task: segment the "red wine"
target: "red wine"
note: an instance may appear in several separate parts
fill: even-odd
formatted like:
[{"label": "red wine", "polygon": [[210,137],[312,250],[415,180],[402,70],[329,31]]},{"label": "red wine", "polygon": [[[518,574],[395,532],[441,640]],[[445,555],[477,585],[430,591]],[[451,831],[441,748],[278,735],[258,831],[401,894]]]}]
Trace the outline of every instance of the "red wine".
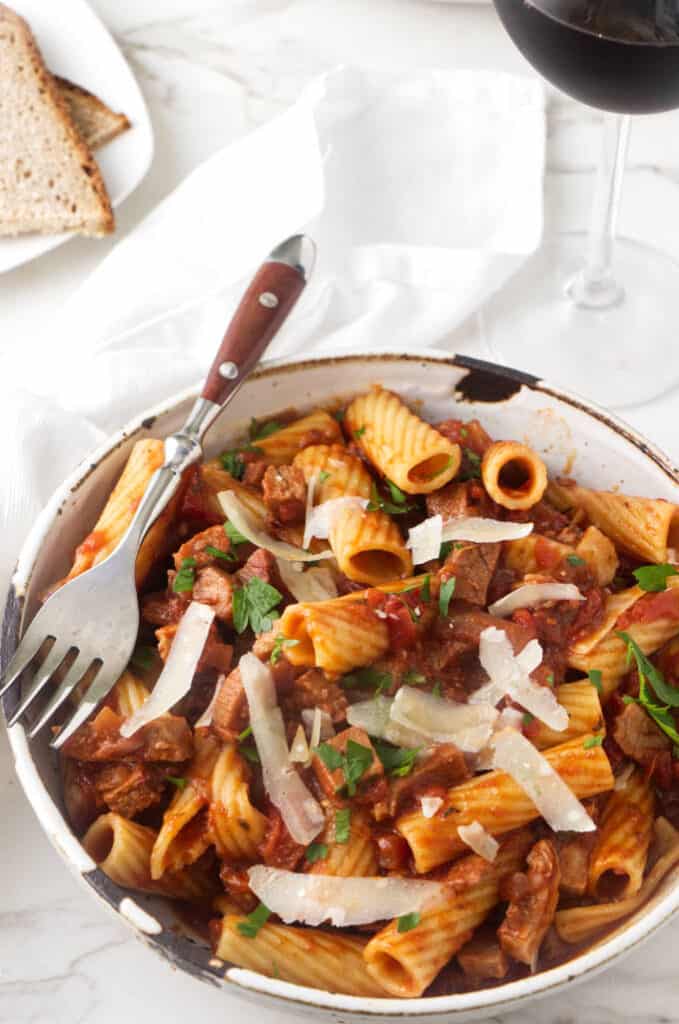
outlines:
[{"label": "red wine", "polygon": [[560,89],[584,103],[607,110],[627,114],[652,113],[679,107],[679,0],[494,0],[499,15],[507,31],[526,58],[541,74]]}]

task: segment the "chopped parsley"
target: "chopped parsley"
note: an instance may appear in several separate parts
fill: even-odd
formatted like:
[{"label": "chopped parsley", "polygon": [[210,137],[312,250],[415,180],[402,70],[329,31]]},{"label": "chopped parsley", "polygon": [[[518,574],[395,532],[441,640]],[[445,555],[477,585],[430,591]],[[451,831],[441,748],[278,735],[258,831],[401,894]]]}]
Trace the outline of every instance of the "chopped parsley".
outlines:
[{"label": "chopped parsley", "polygon": [[206,545],[204,549],[206,553],[216,558],[226,561],[233,562],[238,560],[236,553],[230,550],[228,552],[210,545]]},{"label": "chopped parsley", "polygon": [[427,682],[426,676],[413,670],[410,670],[403,675],[403,682],[407,685],[416,686]]},{"label": "chopped parsley", "polygon": [[251,735],[252,735],[252,726],[248,725],[238,736],[238,742],[241,743]]},{"label": "chopped parsley", "polygon": [[453,541],[445,541],[441,544],[438,556],[439,561],[445,561],[445,560],[453,549]]},{"label": "chopped parsley", "polygon": [[437,697],[441,697],[441,685],[440,681],[436,681],[432,689],[432,695]]},{"label": "chopped parsley", "polygon": [[314,842],[307,847],[305,854],[305,858],[308,863],[312,864],[327,857],[328,851],[327,844]]},{"label": "chopped parsley", "polygon": [[344,419],[345,415],[345,410],[340,408],[340,409],[335,410],[332,414],[333,417],[337,422],[342,423]]},{"label": "chopped parsley", "polygon": [[393,502],[399,505],[404,505],[407,501],[407,496],[397,485],[387,478],[384,479],[390,492],[391,498]]},{"label": "chopped parsley", "polygon": [[601,695],[602,691],[602,671],[597,669],[593,669],[588,671],[587,675],[592,686],[594,686]]},{"label": "chopped parsley", "polygon": [[420,597],[423,602],[427,604],[431,601],[431,578],[428,573],[425,577],[420,589]]},{"label": "chopped parsley", "polygon": [[233,591],[233,622],[237,633],[242,634],[248,626],[256,633],[266,632],[271,629],[276,615],[271,615],[284,596],[278,590],[258,577],[253,577],[242,587]]},{"label": "chopped parsley", "polygon": [[238,451],[233,450],[223,452],[219,457],[222,466],[235,480],[242,480],[245,470],[245,463]]},{"label": "chopped parsley", "polygon": [[[666,682],[661,671],[654,666],[627,632],[619,631],[615,634],[627,644],[627,664],[630,665],[633,656],[636,663],[639,679],[639,698],[629,696],[623,697],[624,703],[638,703],[649,715],[674,744],[679,744],[679,733],[671,709],[679,707],[679,690]],[[657,700],[664,702],[660,705]]]},{"label": "chopped parsley", "polygon": [[187,785],[188,780],[184,777],[166,776],[166,780],[175,786],[179,790],[183,790]]},{"label": "chopped parsley", "polygon": [[354,431],[354,437],[358,440],[365,434],[366,430],[366,426],[364,425]]},{"label": "chopped parsley", "polygon": [[588,736],[583,742],[583,748],[586,750],[601,746],[603,742],[603,734]]},{"label": "chopped parsley", "polygon": [[350,837],[351,815],[351,808],[346,808],[336,809],[335,820],[335,841],[339,844],[346,844]]},{"label": "chopped parsley", "polygon": [[454,593],[457,579],[453,576],[441,584],[439,595],[439,612],[441,617],[447,617],[449,609],[450,602]]},{"label": "chopped parsley", "polygon": [[253,744],[241,744],[238,748],[239,754],[246,759],[249,763],[257,765],[261,763],[259,755],[255,745]]},{"label": "chopped parsley", "polygon": [[173,592],[178,593],[188,592],[192,590],[195,582],[195,576],[194,569],[196,565],[196,558],[189,557],[183,560],[180,567],[175,576],[173,583]]},{"label": "chopped parsley", "polygon": [[129,663],[134,667],[141,670],[148,670],[152,665],[154,661],[156,651],[154,647],[147,645],[137,645],[134,650]]},{"label": "chopped parsley", "polygon": [[468,447],[464,447],[463,451],[466,463],[462,471],[457,478],[464,481],[468,480],[481,478],[481,457]]},{"label": "chopped parsley", "polygon": [[374,741],[375,749],[387,775],[394,777],[405,777],[412,771],[418,754],[421,748],[408,749],[396,747],[386,742],[376,739]]},{"label": "chopped parsley", "polygon": [[390,489],[393,498],[395,491],[401,496],[401,500],[390,501],[382,497],[374,483],[371,488],[371,496],[370,501],[367,507],[367,511],[382,511],[391,515],[399,515],[412,511],[416,505],[407,504],[405,500],[405,495],[388,480],[386,482]]},{"label": "chopped parsley", "polygon": [[397,931],[400,933],[405,933],[415,928],[420,923],[421,917],[419,912],[413,912],[411,913],[402,915],[398,918],[397,927]]},{"label": "chopped parsley", "polygon": [[579,556],[575,554],[570,554],[566,556],[566,560],[570,565],[575,567],[582,566],[586,564],[585,560]]},{"label": "chopped parsley", "polygon": [[640,588],[645,591],[650,592],[660,592],[667,589],[667,580],[669,577],[679,575],[678,571],[674,566],[667,564],[659,564],[657,565],[646,565],[634,570],[633,574]]},{"label": "chopped parsley", "polygon": [[236,546],[240,544],[248,542],[247,538],[239,532],[235,526],[228,520],[224,524],[224,530],[232,545]]},{"label": "chopped parsley", "polygon": [[267,438],[274,433],[282,429],[282,425],[276,421],[270,421],[261,425],[254,417],[250,422],[249,431],[248,431],[250,443]]},{"label": "chopped parsley", "polygon": [[275,638],[270,657],[270,662],[273,666],[279,661],[285,647],[291,647],[299,644],[299,640],[287,638],[281,634],[280,634]]},{"label": "chopped parsley", "polygon": [[352,797],[356,792],[356,785],[373,762],[373,753],[370,748],[349,739],[344,754],[328,743],[321,743],[317,749],[317,753],[327,768],[333,772],[341,768],[344,776],[347,794]]},{"label": "chopped parsley", "polygon": [[381,672],[373,667],[364,667],[344,676],[341,681],[342,686],[349,689],[357,688],[374,690],[376,696],[380,694],[391,687],[392,683],[392,677],[391,673],[385,672]]},{"label": "chopped parsley", "polygon": [[522,723],[524,726],[529,725],[534,721],[535,717],[532,713],[528,712],[523,712]]},{"label": "chopped parsley", "polygon": [[256,909],[246,917],[244,921],[238,923],[237,928],[241,935],[250,938],[255,938],[260,930],[270,917],[271,911],[261,902]]},{"label": "chopped parsley", "polygon": [[553,672],[549,672],[546,677],[546,681],[550,687],[554,687],[554,674]]},{"label": "chopped parsley", "polygon": [[318,480],[318,484],[322,484],[332,475],[328,471],[323,470],[319,473]]}]

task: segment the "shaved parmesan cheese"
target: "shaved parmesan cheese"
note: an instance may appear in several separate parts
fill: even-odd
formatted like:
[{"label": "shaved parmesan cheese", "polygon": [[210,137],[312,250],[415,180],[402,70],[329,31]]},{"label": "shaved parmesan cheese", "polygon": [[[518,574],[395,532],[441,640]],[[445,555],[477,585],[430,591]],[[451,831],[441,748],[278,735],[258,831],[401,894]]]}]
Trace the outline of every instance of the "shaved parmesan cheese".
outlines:
[{"label": "shaved parmesan cheese", "polygon": [[506,707],[501,710],[499,719],[497,725],[500,728],[508,728],[521,729],[523,724],[523,714],[519,709],[512,707]]},{"label": "shaved parmesan cheese", "polygon": [[464,751],[476,752],[486,746],[499,713],[490,705],[457,704],[409,686],[404,686],[397,692],[392,705],[390,715],[394,722],[439,743],[452,742]]},{"label": "shaved parmesan cheese", "polygon": [[500,617],[508,616],[518,609],[535,606],[546,601],[584,601],[584,597],[576,586],[572,584],[546,582],[544,583],[532,583],[521,586],[489,606],[488,610],[490,614]]},{"label": "shaved parmesan cheese", "polygon": [[211,700],[200,717],[196,722],[194,728],[198,728],[207,727],[211,724],[214,710],[218,694],[222,685],[226,677],[222,673],[218,678]]},{"label": "shaved parmesan cheese", "polygon": [[379,738],[386,738],[386,734],[390,721],[390,714],[394,699],[379,695],[374,698],[358,702],[349,706],[346,717],[349,725],[360,727],[371,736]]},{"label": "shaved parmesan cheese", "polygon": [[293,563],[277,557],[276,562],[282,582],[298,602],[311,603],[331,599],[337,597],[338,593],[334,577],[331,571],[326,568],[316,567],[302,571],[302,566],[296,567]]},{"label": "shaved parmesan cheese", "polygon": [[270,536],[263,528],[263,521],[249,511],[233,492],[224,491],[219,493],[218,497],[224,513],[236,529],[249,541],[259,547],[271,552],[277,557],[287,561],[308,562],[333,557],[331,549],[327,549],[319,553],[313,553],[279,540]]},{"label": "shaved parmesan cheese", "polygon": [[194,601],[189,606],[181,619],[166,662],[152,692],[143,705],[124,721],[120,728],[121,736],[128,738],[144,725],[170,710],[189,690],[214,617],[214,608]]},{"label": "shaved parmesan cheese", "polygon": [[549,826],[555,831],[568,831],[585,832],[594,831],[596,826],[577,797],[536,747],[518,731],[505,728],[495,735],[492,742],[495,750],[495,767],[508,773],[528,796]]},{"label": "shaved parmesan cheese", "polygon": [[459,838],[475,852],[485,860],[491,862],[495,860],[499,848],[499,844],[495,838],[487,832],[479,822],[475,821],[466,826],[459,826],[457,830]]},{"label": "shaved parmesan cheese", "polygon": [[444,803],[443,799],[439,797],[421,797],[420,800],[421,809],[423,817],[428,819],[433,817]]},{"label": "shaved parmesan cheese", "polygon": [[272,672],[253,653],[247,653],[240,659],[239,668],[248,703],[253,736],[261,762],[264,786],[272,802],[277,808],[293,839],[303,845],[308,845],[323,828],[325,820],[323,811],[290,762],[283,716],[278,706]]},{"label": "shaved parmesan cheese", "polygon": [[310,760],[310,753],[303,725],[299,724],[298,728],[292,743],[289,756],[291,762],[301,763],[304,764]]},{"label": "shaved parmesan cheese", "polygon": [[348,509],[357,509],[364,510],[369,503],[368,499],[352,496],[344,496],[329,500],[312,508],[307,515],[303,541],[304,546],[307,547],[313,538],[327,539],[331,531],[341,514]]},{"label": "shaved parmesan cheese", "polygon": [[311,521],[311,516],[314,503],[315,492],[320,473],[314,473],[308,481],[305,508],[305,526],[302,543],[304,548],[308,548],[312,538],[309,532]]},{"label": "shaved parmesan cheese", "polygon": [[250,888],[264,905],[286,923],[297,921],[314,926],[327,922],[338,927],[354,927],[419,911],[443,897],[444,888],[440,883],[393,877],[344,877],[310,874],[302,874],[257,864],[248,870]]},{"label": "shaved parmesan cheese", "polygon": [[438,514],[425,520],[409,530],[406,546],[412,551],[413,565],[420,565],[438,557],[441,548],[443,524],[442,516]]},{"label": "shaved parmesan cheese", "polygon": [[310,709],[302,709],[301,716],[308,734],[310,738],[309,742],[312,750],[319,744],[319,741],[332,738],[335,734],[332,720],[329,714],[325,711],[317,707]]},{"label": "shaved parmesan cheese", "polygon": [[542,648],[537,640],[530,641],[518,655],[514,655],[511,643],[505,631],[490,626],[480,634],[479,657],[482,666],[490,677],[490,682],[477,690],[469,698],[470,704],[497,704],[499,700],[508,695],[541,721],[556,731],[564,731],[568,726],[568,713],[558,702],[552,689],[541,685],[530,679],[530,674],[542,662]]},{"label": "shaved parmesan cheese", "polygon": [[447,521],[443,524],[442,535],[442,541],[466,541],[482,543],[516,540],[528,536],[533,530],[533,523],[504,522],[486,518],[474,517],[461,517]]}]

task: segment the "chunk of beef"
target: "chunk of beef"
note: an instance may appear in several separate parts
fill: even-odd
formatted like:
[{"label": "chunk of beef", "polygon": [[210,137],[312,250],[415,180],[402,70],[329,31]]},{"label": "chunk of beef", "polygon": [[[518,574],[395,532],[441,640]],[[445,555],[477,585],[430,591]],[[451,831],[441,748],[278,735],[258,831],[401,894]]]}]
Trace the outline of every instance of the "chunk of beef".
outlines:
[{"label": "chunk of beef", "polygon": [[563,894],[573,897],[583,896],[587,890],[590,854],[596,838],[596,833],[592,832],[563,837],[559,836],[556,845],[561,876],[560,889]]},{"label": "chunk of beef", "polygon": [[436,746],[414,769],[409,775],[391,781],[388,803],[389,813],[392,816],[402,812],[405,806],[422,796],[431,795],[434,790],[441,787],[445,789],[465,780],[471,774],[462,751],[452,743],[444,743]]},{"label": "chunk of beef", "polygon": [[483,517],[500,518],[500,509],[487,494],[484,488],[478,481],[471,480],[464,482],[453,482],[438,490],[426,495],[426,508],[429,516],[440,514],[444,521],[465,517]]},{"label": "chunk of beef", "polygon": [[301,469],[292,465],[272,466],[267,468],[262,480],[263,496],[268,512],[269,523],[273,527],[299,524],[304,523],[307,491],[305,478]]},{"label": "chunk of beef", "polygon": [[257,548],[237,573],[239,583],[242,587],[252,578],[257,577],[282,592],[284,588],[278,572],[275,558],[272,553],[264,549]]},{"label": "chunk of beef", "polygon": [[442,581],[454,576],[456,580],[454,597],[485,608],[490,583],[496,570],[502,546],[498,543],[455,545],[447,558],[441,571]]},{"label": "chunk of beef", "polygon": [[171,591],[149,593],[142,598],[141,607],[142,618],[151,625],[164,626],[178,623],[186,610],[191,599],[188,593],[177,594]]},{"label": "chunk of beef", "polygon": [[193,739],[191,730],[185,719],[171,714],[165,714],[148,723],[128,738],[122,737],[119,731],[124,719],[108,707],[103,707],[92,720],[84,723],[64,745],[62,753],[67,757],[83,761],[157,761],[183,762],[193,755]]},{"label": "chunk of beef", "polygon": [[250,890],[247,870],[235,866],[224,860],[220,869],[220,879],[228,896],[246,913],[250,913],[258,905],[258,900]]},{"label": "chunk of beef", "polygon": [[93,779],[93,767],[67,757],[61,759],[61,766],[64,801],[68,818],[77,834],[82,835],[92,823],[106,807]]},{"label": "chunk of beef", "polygon": [[264,863],[270,866],[294,871],[304,856],[305,847],[297,843],[290,834],[277,809],[271,805],[267,813],[268,822],[265,836],[258,849]]},{"label": "chunk of beef", "polygon": [[489,927],[477,931],[472,939],[464,945],[457,955],[457,959],[465,975],[469,980],[478,985],[490,979],[499,980],[507,975],[509,968],[509,961],[505,952],[501,946],[494,931]]},{"label": "chunk of beef", "polygon": [[248,716],[248,706],[239,668],[235,668],[223,681],[220,686],[213,709],[211,726],[215,733],[226,742],[232,742],[246,728]]},{"label": "chunk of beef", "polygon": [[338,683],[329,679],[321,669],[313,668],[304,672],[295,679],[285,703],[285,711],[298,717],[300,712],[304,709],[312,709],[316,707],[328,714],[334,723],[345,721],[348,703],[345,693]]},{"label": "chunk of beef", "polygon": [[483,456],[493,441],[477,419],[465,422],[461,420],[451,419],[436,424],[435,428],[438,432],[451,441],[458,444],[463,448],[467,448],[478,456]]},{"label": "chunk of beef", "polygon": [[269,464],[268,459],[255,456],[248,458],[246,457],[254,453],[242,452],[241,457],[245,463],[243,478],[243,484],[260,489]]},{"label": "chunk of beef", "polygon": [[[215,623],[213,622],[210,627],[207,640],[196,669],[197,673],[211,668],[221,673],[226,673],[230,670],[233,653],[233,646],[224,644],[220,639]],[[173,640],[178,628],[177,624],[171,624],[158,629],[154,632],[158,642],[158,651],[163,661],[167,660]]]},{"label": "chunk of beef", "polygon": [[165,785],[165,769],[157,765],[145,764],[127,764],[123,762],[100,765],[90,765],[93,783],[102,800],[109,809],[128,818],[133,818],[142,811],[160,801]]},{"label": "chunk of beef", "polygon": [[206,549],[210,547],[222,552],[227,556],[230,551],[230,542],[222,525],[215,525],[193,536],[180,547],[173,557],[176,570],[180,569],[185,559],[190,558],[195,559],[197,569],[219,562],[225,564],[224,559],[209,553]]},{"label": "chunk of beef", "polygon": [[670,751],[671,744],[669,739],[637,703],[624,704],[622,711],[616,717],[613,724],[613,737],[624,753],[646,770],[652,769],[658,756]]},{"label": "chunk of beef", "polygon": [[542,941],[553,920],[559,896],[560,875],[559,862],[554,843],[543,838],[534,845],[527,857],[528,872],[516,873],[505,882],[503,894],[510,899],[504,920],[497,933],[502,949],[515,960],[534,968]]},{"label": "chunk of beef", "polygon": [[[369,749],[372,755],[372,759],[358,781],[358,785],[363,789],[374,781],[383,779],[384,769],[376,753],[366,732],[359,727],[351,726],[341,732],[331,739],[327,741],[327,745],[342,754],[346,753],[349,740]],[[322,789],[331,798],[344,787],[347,780],[341,767],[333,770],[327,766],[317,753],[312,760],[312,765]]]},{"label": "chunk of beef", "polygon": [[194,600],[213,607],[217,619],[230,625],[233,620],[233,588],[232,577],[222,569],[213,564],[197,570],[192,594]]}]

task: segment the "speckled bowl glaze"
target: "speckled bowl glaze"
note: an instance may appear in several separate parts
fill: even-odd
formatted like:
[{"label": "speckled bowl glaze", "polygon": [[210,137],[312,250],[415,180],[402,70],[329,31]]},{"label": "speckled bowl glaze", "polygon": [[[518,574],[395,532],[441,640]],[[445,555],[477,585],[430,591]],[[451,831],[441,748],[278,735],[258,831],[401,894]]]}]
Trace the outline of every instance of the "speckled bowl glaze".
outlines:
[{"label": "speckled bowl glaze", "polygon": [[[541,453],[552,472],[573,475],[586,484],[679,501],[679,473],[658,450],[612,416],[525,374],[468,358],[428,353],[415,356],[381,353],[373,355],[346,355],[266,364],[247,382],[209,435],[208,456],[217,452],[241,432],[251,416],[269,416],[290,407],[303,410],[356,392],[378,382],[399,392],[430,420],[478,416],[494,437],[524,439]],[[175,918],[167,902],[124,892],[103,875],[83,850],[64,817],[57,766],[44,737],[29,745],[21,724],[9,731],[18,777],[44,829],[57,851],[92,893],[128,922],[149,947],[198,979],[262,1003],[343,1022],[349,1020],[396,1021],[405,1017],[431,1023],[445,1018],[466,1021],[486,1018],[595,974],[657,930],[679,908],[679,876],[669,877],[647,906],[589,950],[565,964],[527,978],[482,991],[409,1001],[354,998],[297,986],[222,963],[189,936],[177,934]],[[121,470],[133,442],[144,436],[164,437],[180,426],[195,394],[191,390],[142,415],[91,456],[58,488],[32,529],[20,555],[5,609],[0,660],[3,668],[14,651],[21,632],[38,607],[38,595],[49,583],[65,574],[73,549],[94,523],[105,498]],[[14,709],[19,695],[13,690],[3,701],[6,715]]]}]

